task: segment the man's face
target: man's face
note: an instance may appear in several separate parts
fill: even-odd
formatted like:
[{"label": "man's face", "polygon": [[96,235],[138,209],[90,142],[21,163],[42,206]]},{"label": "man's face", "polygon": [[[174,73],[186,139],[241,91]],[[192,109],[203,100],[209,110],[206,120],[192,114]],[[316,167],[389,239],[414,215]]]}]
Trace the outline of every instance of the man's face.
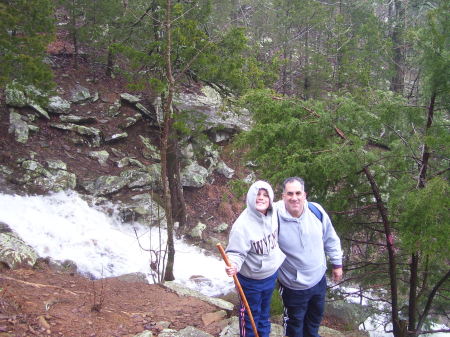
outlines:
[{"label": "man's face", "polygon": [[297,181],[292,181],[294,182],[287,183],[283,192],[282,198],[285,204],[286,209],[290,214],[291,216],[295,217],[299,217],[303,212],[304,205],[306,198],[306,194],[302,185]]}]

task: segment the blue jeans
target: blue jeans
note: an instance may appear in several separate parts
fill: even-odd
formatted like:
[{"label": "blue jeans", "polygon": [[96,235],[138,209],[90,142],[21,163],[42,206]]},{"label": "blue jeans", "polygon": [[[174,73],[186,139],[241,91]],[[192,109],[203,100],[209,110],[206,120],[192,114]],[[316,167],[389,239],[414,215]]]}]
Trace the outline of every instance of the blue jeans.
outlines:
[{"label": "blue jeans", "polygon": [[[238,273],[237,276],[242,287],[251,311],[259,337],[269,337],[271,328],[270,317],[270,307],[272,294],[274,289],[277,276],[277,272],[270,277],[260,280],[248,278]],[[240,337],[255,337],[248,313],[244,305],[241,300],[240,317],[239,321],[240,331]]]},{"label": "blue jeans", "polygon": [[304,290],[294,290],[286,287],[280,284],[280,292],[284,307],[284,322],[285,336],[292,337],[320,337],[318,333],[319,327],[324,313],[326,290],[326,277],[324,275],[320,282],[311,288]]}]

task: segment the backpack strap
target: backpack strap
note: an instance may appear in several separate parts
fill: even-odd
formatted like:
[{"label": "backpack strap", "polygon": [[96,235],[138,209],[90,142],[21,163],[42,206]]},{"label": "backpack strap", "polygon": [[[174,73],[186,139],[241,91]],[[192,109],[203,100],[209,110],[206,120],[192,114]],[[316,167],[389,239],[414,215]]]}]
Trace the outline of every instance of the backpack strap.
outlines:
[{"label": "backpack strap", "polygon": [[323,217],[322,212],[318,209],[316,205],[315,206],[312,202],[308,202],[308,207],[312,212],[321,222],[323,221]]},{"label": "backpack strap", "polygon": [[[323,216],[322,212],[318,209],[318,207],[311,202],[308,202],[308,207],[315,216],[322,222],[323,222]],[[278,236],[280,232],[280,221],[278,211],[277,213],[278,231]]]}]

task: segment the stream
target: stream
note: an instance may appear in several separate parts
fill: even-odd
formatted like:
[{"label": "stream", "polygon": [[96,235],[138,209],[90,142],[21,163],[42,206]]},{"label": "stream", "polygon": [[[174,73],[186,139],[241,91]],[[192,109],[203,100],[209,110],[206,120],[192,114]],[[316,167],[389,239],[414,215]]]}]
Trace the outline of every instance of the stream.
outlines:
[{"label": "stream", "polygon": [[[70,260],[76,263],[79,272],[96,278],[117,276],[130,273],[140,272],[145,274],[150,283],[153,283],[153,273],[150,267],[150,249],[159,250],[161,239],[161,246],[165,247],[166,235],[165,230],[161,230],[161,237],[157,228],[150,228],[138,223],[123,223],[114,210],[114,205],[108,205],[107,209],[99,207],[91,207],[75,192],[60,192],[45,196],[21,196],[0,194],[0,221],[7,224],[28,244],[33,247],[41,257],[49,257],[58,261]],[[210,296],[216,296],[228,292],[234,287],[232,279],[225,274],[223,261],[212,255],[206,255],[204,250],[188,244],[181,239],[175,239],[175,254],[174,274],[177,282]],[[190,278],[197,275],[197,281]]]}]

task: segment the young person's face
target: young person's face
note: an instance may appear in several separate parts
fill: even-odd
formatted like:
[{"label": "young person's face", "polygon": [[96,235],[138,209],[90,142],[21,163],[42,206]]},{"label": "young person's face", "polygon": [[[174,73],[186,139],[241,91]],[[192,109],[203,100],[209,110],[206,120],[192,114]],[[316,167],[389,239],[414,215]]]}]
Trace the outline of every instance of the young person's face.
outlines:
[{"label": "young person's face", "polygon": [[268,192],[264,189],[259,189],[256,199],[256,210],[264,214],[266,214],[268,209],[270,205],[270,200]]},{"label": "young person's face", "polygon": [[303,212],[304,205],[306,198],[306,193],[301,183],[295,180],[289,183],[287,183],[283,192],[282,196],[283,202],[284,200],[286,210],[290,213],[291,216],[295,217],[299,217]]}]

